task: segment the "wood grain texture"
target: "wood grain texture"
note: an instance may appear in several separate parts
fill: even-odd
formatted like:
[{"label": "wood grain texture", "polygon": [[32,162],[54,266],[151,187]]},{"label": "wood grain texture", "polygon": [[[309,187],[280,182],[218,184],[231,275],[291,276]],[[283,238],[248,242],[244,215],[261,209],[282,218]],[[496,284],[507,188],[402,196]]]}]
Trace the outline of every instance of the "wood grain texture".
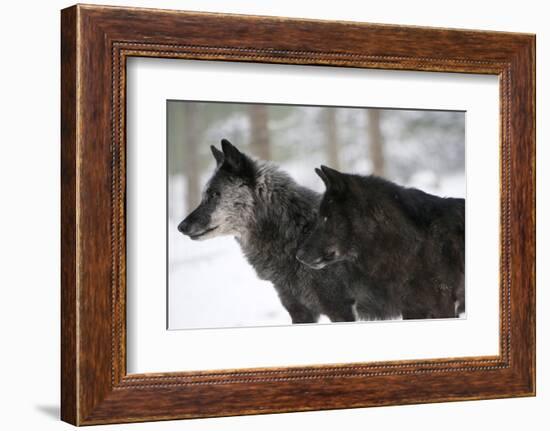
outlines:
[{"label": "wood grain texture", "polygon": [[76,39],[77,30],[76,22],[76,9],[72,8],[62,14],[61,27],[61,204],[61,253],[62,257],[61,276],[61,312],[62,316],[61,335],[61,416],[63,420],[72,423],[77,422],[77,379],[78,370],[77,359],[77,306],[76,291],[77,287],[76,276],[76,214],[77,210],[76,201],[76,67],[77,60]]},{"label": "wood grain texture", "polygon": [[[533,35],[262,17],[77,5],[62,11],[62,414],[62,419],[76,425],[182,418],[295,411],[533,395],[535,390],[535,201],[534,85],[535,39]],[[429,360],[298,367],[127,375],[125,342],[126,272],[125,249],[126,59],[131,56],[155,57],[392,69],[494,74],[500,76],[501,132],[501,211],[500,354],[496,357],[443,358]]]}]

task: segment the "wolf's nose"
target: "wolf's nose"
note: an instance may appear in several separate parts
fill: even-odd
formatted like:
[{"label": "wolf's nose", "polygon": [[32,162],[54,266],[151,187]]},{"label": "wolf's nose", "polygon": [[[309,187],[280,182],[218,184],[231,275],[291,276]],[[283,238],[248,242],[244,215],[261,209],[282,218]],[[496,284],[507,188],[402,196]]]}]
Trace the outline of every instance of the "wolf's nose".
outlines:
[{"label": "wolf's nose", "polygon": [[296,254],[296,258],[299,262],[304,263],[305,254],[306,254],[303,249],[299,249]]},{"label": "wolf's nose", "polygon": [[334,259],[336,256],[336,252],[333,250],[327,250],[323,256],[323,257],[326,261],[330,261]]},{"label": "wolf's nose", "polygon": [[177,230],[185,235],[188,229],[189,225],[186,221],[187,220],[183,220],[178,226]]}]

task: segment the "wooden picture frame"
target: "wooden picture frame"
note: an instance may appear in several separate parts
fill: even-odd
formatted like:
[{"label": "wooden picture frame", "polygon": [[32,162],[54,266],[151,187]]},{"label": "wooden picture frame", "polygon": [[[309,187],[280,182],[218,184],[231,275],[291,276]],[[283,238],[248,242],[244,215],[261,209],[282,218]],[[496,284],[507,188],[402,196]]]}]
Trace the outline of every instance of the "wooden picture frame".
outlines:
[{"label": "wooden picture frame", "polygon": [[[110,7],[78,5],[62,10],[61,41],[61,103],[62,231],[61,420],[80,425],[360,407],[525,396],[535,395],[535,35],[386,25]],[[454,72],[498,75],[500,79],[501,218],[500,226],[500,354],[496,356],[276,368],[145,374],[126,374],[125,263],[125,64],[130,56],[312,65],[401,70]]]}]

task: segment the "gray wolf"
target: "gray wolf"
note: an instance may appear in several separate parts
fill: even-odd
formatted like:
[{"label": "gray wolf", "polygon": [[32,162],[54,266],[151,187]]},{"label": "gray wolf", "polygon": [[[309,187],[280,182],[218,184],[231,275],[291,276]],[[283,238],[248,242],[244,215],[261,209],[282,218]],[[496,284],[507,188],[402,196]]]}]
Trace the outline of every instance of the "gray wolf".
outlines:
[{"label": "gray wolf", "polygon": [[346,284],[348,275],[344,264],[336,264],[326,269],[313,269],[295,259],[299,245],[315,223],[321,196],[313,191],[299,185],[289,176],[271,163],[254,160],[241,152],[226,139],[221,142],[222,152],[212,145],[211,150],[216,162],[214,173],[204,188],[201,203],[178,226],[179,231],[194,240],[203,240],[222,235],[233,235],[239,244],[245,257],[255,270],[260,279],[270,281],[276,290],[283,306],[289,313],[293,323],[316,323],[322,313],[332,321],[355,321],[354,304]]},{"label": "gray wolf", "polygon": [[338,263],[347,262],[352,265],[357,276],[363,281],[353,293],[357,303],[358,314],[385,316],[400,314],[405,319],[443,318],[456,317],[465,310],[464,271],[465,249],[465,199],[438,197],[413,188],[406,188],[376,176],[364,176],[348,174],[323,166],[315,171],[324,182],[326,189],[321,202],[318,219],[308,238],[301,245],[297,253],[297,259],[315,269],[324,269]]}]

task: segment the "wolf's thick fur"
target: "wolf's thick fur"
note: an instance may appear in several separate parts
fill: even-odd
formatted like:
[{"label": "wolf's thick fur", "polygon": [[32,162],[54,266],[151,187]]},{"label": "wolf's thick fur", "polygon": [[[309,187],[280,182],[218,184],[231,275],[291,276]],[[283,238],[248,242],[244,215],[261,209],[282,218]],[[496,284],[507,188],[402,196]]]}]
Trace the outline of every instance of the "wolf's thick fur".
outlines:
[{"label": "wolf's thick fur", "polygon": [[348,274],[344,269],[344,264],[337,264],[326,270],[314,270],[296,260],[296,251],[316,219],[321,196],[314,192],[297,184],[285,173],[272,164],[253,160],[239,151],[226,140],[222,140],[222,152],[211,146],[217,165],[216,170],[204,190],[202,202],[177,228],[193,239],[202,239],[222,235],[234,235],[248,261],[254,268],[259,278],[272,282],[283,305],[289,313],[293,323],[315,323],[321,314],[325,314],[333,321],[354,321],[353,303],[346,282]]},{"label": "wolf's thick fur", "polygon": [[465,206],[464,199],[438,197],[413,188],[405,188],[378,177],[344,174],[326,167],[316,171],[325,183],[326,190],[321,203],[318,222],[309,237],[302,245],[297,256],[303,262],[316,268],[323,268],[330,264],[345,261],[352,263],[354,270],[362,281],[352,292],[357,301],[357,310],[360,314],[383,318],[401,313],[404,319],[438,318],[455,317],[464,310]]}]

